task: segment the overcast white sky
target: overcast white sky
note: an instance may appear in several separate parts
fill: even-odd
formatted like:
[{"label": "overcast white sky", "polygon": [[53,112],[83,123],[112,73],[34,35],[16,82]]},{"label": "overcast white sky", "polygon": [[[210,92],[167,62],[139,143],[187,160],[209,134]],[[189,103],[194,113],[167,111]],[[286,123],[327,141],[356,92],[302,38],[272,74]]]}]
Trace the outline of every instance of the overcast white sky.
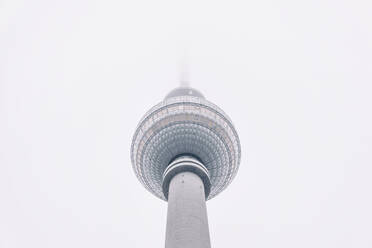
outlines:
[{"label": "overcast white sky", "polygon": [[372,2],[368,0],[345,1],[335,0],[296,1],[284,0],[225,1],[66,0],[0,0],[0,248],[41,248],[164,247],[167,205],[147,192],[137,180],[131,167],[129,154],[131,139],[138,121],[147,110],[162,99],[178,82],[178,65],[183,49],[188,48],[189,54],[191,83],[230,115],[239,133],[242,147],[242,163],[237,176],[228,189],[208,203],[212,247],[293,248],[368,248],[372,246]]}]

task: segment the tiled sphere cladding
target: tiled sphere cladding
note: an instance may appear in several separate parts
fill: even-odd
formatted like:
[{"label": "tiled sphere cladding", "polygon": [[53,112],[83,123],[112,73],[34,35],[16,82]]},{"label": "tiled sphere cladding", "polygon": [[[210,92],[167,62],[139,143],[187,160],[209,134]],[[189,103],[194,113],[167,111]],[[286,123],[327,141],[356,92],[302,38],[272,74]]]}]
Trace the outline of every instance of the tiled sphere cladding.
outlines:
[{"label": "tiled sphere cladding", "polygon": [[203,98],[202,95],[191,95],[173,96],[171,95],[148,111],[142,119],[139,124],[134,135],[131,148],[131,158],[134,171],[140,181],[148,190],[161,199],[165,200],[162,190],[162,176],[164,171],[171,160],[178,155],[183,154],[192,154],[198,157],[209,171],[211,184],[211,191],[208,198],[209,200],[225,189],[232,180],[236,174],[240,163],[240,145],[237,133],[232,123],[228,117],[220,108]]}]

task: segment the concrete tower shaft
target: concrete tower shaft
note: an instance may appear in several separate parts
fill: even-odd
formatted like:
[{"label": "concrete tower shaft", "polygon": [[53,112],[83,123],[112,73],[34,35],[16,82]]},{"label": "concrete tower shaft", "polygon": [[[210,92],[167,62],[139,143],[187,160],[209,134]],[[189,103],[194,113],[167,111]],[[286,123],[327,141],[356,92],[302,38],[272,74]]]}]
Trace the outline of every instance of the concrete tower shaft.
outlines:
[{"label": "concrete tower shaft", "polygon": [[206,207],[204,187],[203,183],[199,176],[191,172],[185,171],[187,172],[182,172],[173,177],[170,184],[170,188],[168,202],[167,222],[166,231],[165,248],[210,248],[210,239]]},{"label": "concrete tower shaft", "polygon": [[163,183],[165,192],[167,192],[168,200],[167,222],[165,248],[210,248],[210,239],[207,214],[206,203],[207,192],[210,185],[208,173],[205,167],[195,158],[188,156],[182,156],[173,161],[168,167],[164,175]]}]

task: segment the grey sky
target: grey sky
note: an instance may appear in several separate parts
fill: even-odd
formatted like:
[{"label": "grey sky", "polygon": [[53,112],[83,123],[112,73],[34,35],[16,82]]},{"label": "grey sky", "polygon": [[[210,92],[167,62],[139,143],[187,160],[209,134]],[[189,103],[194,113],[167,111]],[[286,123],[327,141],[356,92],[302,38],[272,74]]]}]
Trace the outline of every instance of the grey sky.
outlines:
[{"label": "grey sky", "polygon": [[1,0],[0,5],[0,247],[9,248],[36,247],[40,248],[91,247],[164,247],[166,204],[147,192],[137,180],[132,170],[129,155],[131,138],[139,120],[148,109],[158,102],[178,83],[180,57],[187,46],[191,86],[198,88],[209,99],[222,108],[232,119],[240,136],[242,148],[242,163],[237,176],[229,188],[207,204],[209,217],[212,246],[216,248],[230,247],[285,248],[372,247],[372,118],[371,114],[372,100],[372,1],[323,1],[268,1],[89,1],[85,0],[45,1]]}]

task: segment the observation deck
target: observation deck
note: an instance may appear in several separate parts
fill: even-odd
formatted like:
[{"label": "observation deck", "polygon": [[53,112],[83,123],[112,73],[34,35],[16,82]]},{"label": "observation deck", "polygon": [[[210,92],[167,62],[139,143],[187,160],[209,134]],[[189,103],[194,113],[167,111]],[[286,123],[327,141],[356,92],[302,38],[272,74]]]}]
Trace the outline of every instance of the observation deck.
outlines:
[{"label": "observation deck", "polygon": [[189,87],[178,87],[170,92],[165,99],[148,111],[140,121],[133,137],[131,148],[131,159],[133,168],[137,177],[146,189],[162,200],[167,200],[162,187],[164,173],[170,163],[180,156],[186,155],[194,157],[202,163],[208,171],[210,183],[210,191],[206,198],[211,199],[225,189],[233,179],[237,172],[240,163],[241,149],[238,135],[230,119],[219,107],[205,99],[203,95],[197,90]]}]

